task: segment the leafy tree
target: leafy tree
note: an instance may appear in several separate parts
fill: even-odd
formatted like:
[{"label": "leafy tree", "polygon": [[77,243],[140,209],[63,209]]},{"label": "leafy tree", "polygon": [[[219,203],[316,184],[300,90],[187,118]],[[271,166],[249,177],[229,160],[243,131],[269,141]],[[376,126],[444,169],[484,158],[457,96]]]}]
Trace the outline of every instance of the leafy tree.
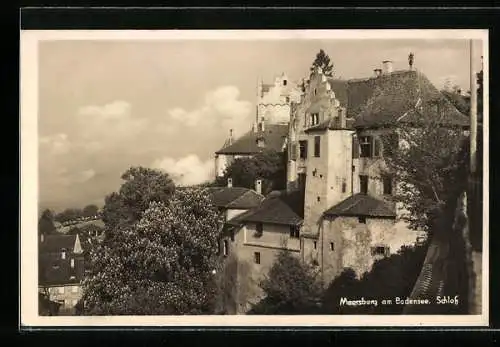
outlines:
[{"label": "leafy tree", "polygon": [[93,204],[92,204],[84,207],[83,212],[83,216],[86,217],[91,217],[96,216],[99,210],[97,206]]},{"label": "leafy tree", "polygon": [[56,232],[56,228],[54,224],[54,217],[53,212],[48,209],[47,209],[43,211],[38,223],[38,230],[39,234],[43,234],[45,235],[52,234]]},{"label": "leafy tree", "polygon": [[105,205],[103,209],[103,220],[107,231],[112,232],[118,225],[123,223],[127,224],[134,223],[140,219],[143,213],[149,206],[150,202],[160,202],[167,203],[175,190],[175,186],[169,175],[157,170],[140,167],[132,167],[125,172],[121,177],[124,181],[118,192],[114,192],[105,197]]},{"label": "leafy tree", "polygon": [[[400,124],[397,129],[393,130],[382,138],[384,150],[384,161],[387,173],[392,176],[397,186],[393,196],[394,201],[401,203],[407,211],[402,217],[409,222],[412,227],[422,230],[429,230],[430,220],[442,210],[446,202],[456,199],[457,192],[464,187],[465,179],[464,175],[468,157],[466,145],[466,138],[461,127],[448,126],[433,117],[425,116],[426,110],[418,111],[417,119],[411,124]],[[444,103],[441,99],[436,103]]]},{"label": "leafy tree", "polygon": [[[189,188],[173,190],[168,176],[147,170],[137,170],[131,175],[125,175],[128,179],[119,191],[124,203],[138,218],[136,222],[116,223],[113,239],[100,243],[91,251],[89,276],[84,280],[84,309],[86,314],[105,315],[129,314],[134,315],[210,314],[214,310],[216,287],[213,271],[217,265],[217,241],[220,237],[219,232],[220,219],[218,212],[205,189]],[[138,206],[143,206],[147,201],[148,205],[141,214]],[[141,191],[135,193],[131,191],[131,187],[138,187]],[[137,198],[136,202],[132,201],[132,197]]]},{"label": "leafy tree", "polygon": [[73,208],[68,208],[61,212],[56,215],[55,218],[58,222],[63,223],[75,220],[83,216],[83,212],[81,209]]},{"label": "leafy tree", "polygon": [[277,258],[266,277],[260,284],[266,296],[250,310],[248,314],[312,314],[319,311],[319,306],[321,295],[321,286],[317,278],[317,274],[311,266],[303,262],[288,251],[283,251],[277,254]]},{"label": "leafy tree", "polygon": [[216,179],[217,184],[223,186],[227,184],[227,178],[232,177],[234,186],[245,187],[251,189],[255,189],[255,181],[262,178],[262,193],[266,195],[269,191],[284,189],[286,180],[286,166],[284,157],[284,153],[277,152],[269,149],[261,152],[250,158],[237,158],[228,166],[223,176]]},{"label": "leafy tree", "polygon": [[311,72],[315,70],[315,68],[320,67],[322,70],[324,75],[329,77],[333,76],[333,65],[330,60],[330,57],[325,53],[323,49],[320,49],[315,58],[310,69]]}]

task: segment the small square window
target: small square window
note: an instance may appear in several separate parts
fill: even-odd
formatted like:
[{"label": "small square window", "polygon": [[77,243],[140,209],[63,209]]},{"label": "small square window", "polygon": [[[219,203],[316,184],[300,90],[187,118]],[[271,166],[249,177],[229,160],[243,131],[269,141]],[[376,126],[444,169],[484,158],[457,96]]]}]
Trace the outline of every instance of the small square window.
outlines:
[{"label": "small square window", "polygon": [[260,264],[261,259],[260,256],[260,252],[254,252],[254,259],[256,264]]},{"label": "small square window", "polygon": [[389,254],[389,247],[383,246],[375,246],[377,247],[372,247],[372,256],[388,256]]},{"label": "small square window", "polygon": [[290,237],[293,238],[299,238],[300,234],[299,236],[299,229],[295,226],[290,226]]},{"label": "small square window", "polygon": [[290,101],[290,97],[287,96],[286,99],[286,103],[289,103]]},{"label": "small square window", "polygon": [[330,242],[330,250],[333,251],[334,251],[334,243],[332,242]]},{"label": "small square window", "polygon": [[286,86],[287,84],[287,80],[283,80],[283,85]]}]

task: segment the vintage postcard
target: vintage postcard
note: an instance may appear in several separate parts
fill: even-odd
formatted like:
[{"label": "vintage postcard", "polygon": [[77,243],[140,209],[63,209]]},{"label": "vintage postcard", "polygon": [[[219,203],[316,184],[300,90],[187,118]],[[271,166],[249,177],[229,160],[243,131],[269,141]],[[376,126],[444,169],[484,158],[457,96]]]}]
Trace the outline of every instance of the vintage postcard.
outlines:
[{"label": "vintage postcard", "polygon": [[305,30],[21,31],[21,265],[20,310],[22,327],[177,326],[261,327],[488,326],[488,30]]}]

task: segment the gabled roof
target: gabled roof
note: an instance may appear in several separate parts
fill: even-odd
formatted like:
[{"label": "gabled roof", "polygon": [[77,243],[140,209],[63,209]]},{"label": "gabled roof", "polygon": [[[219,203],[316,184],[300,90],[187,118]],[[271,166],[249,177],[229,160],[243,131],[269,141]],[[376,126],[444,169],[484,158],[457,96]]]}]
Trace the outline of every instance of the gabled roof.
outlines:
[{"label": "gabled roof", "polygon": [[303,199],[300,199],[300,196],[288,195],[284,193],[278,194],[271,193],[258,207],[239,215],[228,221],[228,224],[233,225],[239,225],[248,222],[255,222],[286,225],[300,225],[303,221],[302,217],[303,213]]},{"label": "gabled roof", "polygon": [[[372,78],[361,80],[351,80],[348,84],[348,116],[355,117],[354,127],[389,126],[404,123],[417,124],[422,122],[422,117],[435,119],[439,124],[446,125],[468,126],[469,122],[468,117],[461,113],[422,73],[412,70],[398,71]],[[435,104],[440,103],[440,114]]]},{"label": "gabled roof", "polygon": [[211,196],[214,203],[217,207],[229,208],[236,209],[249,209],[253,208],[257,206],[264,200],[264,196],[250,189],[241,187],[208,187],[208,191]]},{"label": "gabled roof", "polygon": [[[255,154],[261,152],[265,149],[271,149],[280,152],[282,151],[288,131],[288,124],[265,124],[264,131],[255,131],[251,130],[238,139],[235,140],[232,144],[217,151],[216,154]],[[257,143],[257,138],[264,138],[265,147],[259,147]]]},{"label": "gabled roof", "polygon": [[57,234],[55,235],[45,235],[43,242],[39,242],[39,249],[40,253],[58,253],[65,249],[71,251],[74,249],[77,237],[74,233],[73,235],[67,235]]},{"label": "gabled roof", "polygon": [[359,216],[376,217],[395,218],[396,216],[395,211],[390,204],[386,202],[369,195],[358,193],[347,198],[324,212],[324,216]]}]

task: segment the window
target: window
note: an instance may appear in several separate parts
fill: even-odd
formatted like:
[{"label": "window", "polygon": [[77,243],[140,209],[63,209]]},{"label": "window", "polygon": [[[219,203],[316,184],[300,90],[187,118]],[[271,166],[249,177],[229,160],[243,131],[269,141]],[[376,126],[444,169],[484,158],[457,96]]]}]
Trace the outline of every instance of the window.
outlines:
[{"label": "window", "polygon": [[261,223],[257,223],[256,226],[256,235],[254,236],[258,237],[262,236],[263,232],[263,224]]},{"label": "window", "polygon": [[360,157],[371,157],[372,155],[372,138],[369,136],[363,136],[365,137],[360,137],[359,141],[360,147]]},{"label": "window", "polygon": [[307,141],[303,140],[304,141],[299,141],[299,157],[302,159],[306,159],[307,157]]},{"label": "window", "polygon": [[367,217],[361,216],[358,218],[358,222],[362,224],[366,224],[366,218]]},{"label": "window", "polygon": [[286,86],[287,84],[287,80],[283,80],[283,85]]},{"label": "window", "polygon": [[76,267],[75,266],[75,259],[72,258],[70,261],[71,267],[72,268]]},{"label": "window", "polygon": [[320,157],[320,136],[315,136],[314,139],[314,156],[316,157]]},{"label": "window", "polygon": [[311,125],[313,126],[319,124],[319,113],[312,113],[311,116]]},{"label": "window", "polygon": [[392,195],[392,177],[391,177],[388,175],[384,175],[383,177],[382,175],[383,187],[383,194],[386,195]]},{"label": "window", "polygon": [[64,250],[62,250],[61,255],[61,259],[64,259],[62,260],[66,259],[66,251]]},{"label": "window", "polygon": [[389,247],[383,246],[375,246],[377,247],[372,247],[372,256],[388,256],[389,254]]},{"label": "window", "polygon": [[360,180],[360,193],[363,194],[367,194],[368,190],[368,176],[366,175],[361,175],[359,176]]},{"label": "window", "polygon": [[376,157],[380,157],[382,156],[381,151],[381,142],[379,138],[374,138],[373,141],[373,156]]},{"label": "window", "polygon": [[74,293],[78,293],[78,286],[72,286],[71,288],[71,292]]},{"label": "window", "polygon": [[287,104],[288,103],[290,102],[290,97],[287,96],[285,99]]},{"label": "window", "polygon": [[334,251],[334,243],[332,242],[330,242],[330,250],[333,251]]},{"label": "window", "polygon": [[342,183],[342,193],[345,193],[347,188],[347,185],[345,179],[344,179]]},{"label": "window", "polygon": [[317,197],[317,202],[320,202],[321,200],[321,199],[318,195]]},{"label": "window", "polygon": [[314,241],[313,244],[314,249],[317,249],[317,241]]},{"label": "window", "polygon": [[299,228],[295,226],[290,226],[290,237],[293,238],[299,238]]},{"label": "window", "polygon": [[260,264],[261,259],[260,258],[260,252],[254,252],[254,260],[256,264]]},{"label": "window", "polygon": [[65,290],[64,292],[64,287],[57,287],[57,293],[60,294],[64,294]]}]

